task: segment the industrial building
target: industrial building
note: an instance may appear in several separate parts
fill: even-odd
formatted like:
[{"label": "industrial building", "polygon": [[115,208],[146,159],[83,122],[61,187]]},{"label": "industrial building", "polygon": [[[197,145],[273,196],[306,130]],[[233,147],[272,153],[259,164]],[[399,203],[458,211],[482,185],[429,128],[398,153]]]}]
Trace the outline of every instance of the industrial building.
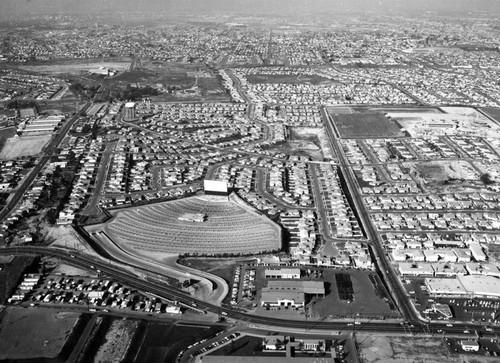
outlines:
[{"label": "industrial building", "polygon": [[50,116],[31,120],[25,123],[21,123],[18,127],[18,132],[22,132],[23,135],[38,135],[51,134],[61,123],[66,118],[61,115],[59,116]]}]

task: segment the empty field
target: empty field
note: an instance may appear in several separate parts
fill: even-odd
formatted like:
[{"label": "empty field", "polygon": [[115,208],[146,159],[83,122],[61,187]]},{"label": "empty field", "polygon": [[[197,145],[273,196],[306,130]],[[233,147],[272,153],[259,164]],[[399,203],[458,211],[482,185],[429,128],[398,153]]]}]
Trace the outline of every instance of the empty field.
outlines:
[{"label": "empty field", "polygon": [[86,62],[70,62],[47,64],[43,64],[20,66],[18,67],[21,69],[34,72],[53,73],[76,73],[87,72],[93,69],[98,69],[101,67],[110,68],[115,70],[122,71],[129,69],[130,65],[130,62],[104,61],[88,61]]},{"label": "empty field", "polygon": [[375,113],[371,114],[343,114],[331,115],[336,128],[338,131],[341,137],[348,138],[377,137],[393,137],[402,136],[402,133],[396,123],[387,118],[382,114]]},{"label": "empty field", "polygon": [[1,152],[8,139],[16,135],[16,128],[14,127],[7,127],[9,128],[4,128],[0,130],[0,152]]},{"label": "empty field", "polygon": [[367,362],[391,363],[404,362],[450,363],[457,361],[457,356],[452,356],[443,340],[439,339],[428,339],[413,337],[390,337],[367,335],[362,334],[357,336],[360,355],[364,357]]},{"label": "empty field", "polygon": [[492,108],[481,108],[481,110],[498,123],[500,123],[500,109]]},{"label": "empty field", "polygon": [[135,361],[138,362],[174,362],[180,350],[189,345],[206,338],[212,337],[218,332],[222,331],[222,327],[199,326],[184,326],[181,324],[176,325],[166,324],[161,324],[149,323],[144,334],[144,338],[140,342],[140,347],[135,347],[138,350]]},{"label": "empty field", "polygon": [[[266,251],[277,250],[281,248],[281,230],[279,226],[247,205],[235,195],[231,195],[229,199],[218,199],[203,197],[193,197],[145,206],[125,209],[114,213],[114,218],[102,225],[99,229],[114,242],[128,251],[135,250],[140,253],[183,253],[213,255],[226,253],[233,254],[250,254]],[[196,222],[178,219],[186,213],[202,214],[206,216],[204,222]]]},{"label": "empty field", "polygon": [[43,148],[50,140],[52,135],[45,135],[41,136],[19,137],[13,137],[6,140],[4,147],[0,153],[0,159],[14,159],[19,157],[28,156],[33,156],[39,154]]},{"label": "empty field", "polygon": [[69,337],[78,320],[80,313],[60,312],[56,310],[41,308],[34,309],[16,308],[8,308],[2,320],[2,324],[0,327],[0,360],[13,359],[13,360],[26,359],[54,358],[59,355],[66,341]]}]

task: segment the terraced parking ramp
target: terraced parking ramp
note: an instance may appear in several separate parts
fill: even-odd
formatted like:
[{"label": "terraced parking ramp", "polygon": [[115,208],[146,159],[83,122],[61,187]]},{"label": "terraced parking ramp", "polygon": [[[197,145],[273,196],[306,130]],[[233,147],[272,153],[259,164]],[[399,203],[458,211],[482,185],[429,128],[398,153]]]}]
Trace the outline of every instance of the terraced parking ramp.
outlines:
[{"label": "terraced parking ramp", "polygon": [[[180,254],[184,253],[204,255],[241,254],[253,254],[261,252],[280,250],[282,241],[281,228],[265,216],[256,211],[233,193],[229,198],[225,197],[198,196],[139,207],[133,207],[113,212],[114,217],[108,222],[100,226],[99,230],[120,247],[128,251]],[[203,218],[186,218],[186,216],[203,216]]]}]

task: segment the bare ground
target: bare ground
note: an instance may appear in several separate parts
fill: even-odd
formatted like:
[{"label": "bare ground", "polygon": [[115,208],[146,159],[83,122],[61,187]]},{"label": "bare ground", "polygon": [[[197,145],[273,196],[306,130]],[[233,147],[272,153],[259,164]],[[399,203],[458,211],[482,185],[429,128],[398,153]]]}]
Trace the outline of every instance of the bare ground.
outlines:
[{"label": "bare ground", "polygon": [[7,159],[7,160],[25,156],[33,156],[39,154],[43,148],[49,141],[53,135],[42,135],[44,136],[16,137],[9,138],[6,142],[4,147],[0,153],[0,159]]},{"label": "bare ground", "polygon": [[9,359],[39,359],[44,357],[49,358],[57,357],[74,327],[80,314],[79,313],[61,312],[51,309],[40,308],[34,309],[29,309],[14,307],[7,308],[7,310],[0,327],[0,360]]},{"label": "bare ground", "polygon": [[135,331],[139,325],[139,321],[125,320],[114,320],[107,334],[106,333],[105,341],[99,349],[94,360],[97,362],[121,362],[125,357],[133,337]]},{"label": "bare ground", "polygon": [[363,357],[363,361],[377,363],[395,363],[406,362],[411,363],[451,363],[457,361],[457,357],[451,355],[447,348],[445,343],[440,339],[429,339],[413,337],[394,337],[367,335],[358,334],[357,338],[360,356]]}]

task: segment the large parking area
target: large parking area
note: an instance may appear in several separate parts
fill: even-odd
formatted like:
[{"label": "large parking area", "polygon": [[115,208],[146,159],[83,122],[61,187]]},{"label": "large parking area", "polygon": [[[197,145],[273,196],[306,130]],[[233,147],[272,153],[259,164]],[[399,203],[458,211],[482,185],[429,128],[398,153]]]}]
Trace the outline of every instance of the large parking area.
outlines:
[{"label": "large parking area", "polygon": [[461,321],[469,321],[479,323],[497,323],[500,319],[500,300],[493,299],[473,298],[433,297],[429,295],[423,278],[405,279],[404,281],[405,287],[408,293],[414,302],[416,308],[426,316],[434,320],[443,320],[447,319],[444,315],[434,312],[432,307],[436,304],[445,304],[449,306],[452,314],[452,318]]}]

